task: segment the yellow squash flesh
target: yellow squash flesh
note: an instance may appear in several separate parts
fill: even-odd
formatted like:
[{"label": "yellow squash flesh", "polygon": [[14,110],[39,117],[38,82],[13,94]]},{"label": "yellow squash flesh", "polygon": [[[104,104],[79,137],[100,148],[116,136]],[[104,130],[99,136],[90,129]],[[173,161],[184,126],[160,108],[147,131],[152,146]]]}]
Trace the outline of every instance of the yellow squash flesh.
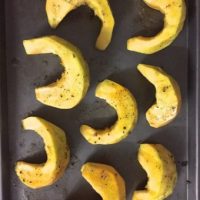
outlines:
[{"label": "yellow squash flesh", "polygon": [[161,32],[156,35],[157,36],[150,37],[146,37],[140,36],[134,37],[128,40],[127,44],[127,48],[128,50],[146,54],[151,54],[161,50],[166,47],[170,45],[176,38],[179,34],[183,27],[186,15],[186,8],[185,1],[183,0],[144,0],[145,3],[150,7],[159,11],[164,14],[165,18],[164,19],[164,27]]},{"label": "yellow squash flesh", "polygon": [[125,183],[123,179],[117,171],[112,167],[107,165],[95,163],[85,163],[81,169],[82,175],[93,188],[102,198],[104,200],[125,200],[126,198]]},{"label": "yellow squash flesh", "polygon": [[24,40],[24,46],[27,54],[31,55],[36,54],[44,54],[51,53],[59,56],[61,63],[64,68],[64,72],[61,78],[54,83],[47,86],[36,88],[35,92],[37,100],[46,105],[54,107],[61,109],[69,109],[74,107],[79,104],[86,94],[89,86],[89,74],[88,67],[86,63],[79,50],[74,46],[70,43],[56,36],[45,36],[47,37],[35,38],[37,39]]},{"label": "yellow squash flesh", "polygon": [[127,89],[120,85],[112,81],[108,80],[104,80],[103,82],[99,83],[99,84],[96,89],[96,96],[102,99],[103,99],[116,110],[118,116],[118,120],[117,121],[114,125],[109,128],[108,128],[101,130],[97,130],[86,125],[82,125],[80,129],[81,132],[84,137],[89,143],[94,144],[104,144],[102,145],[112,144],[116,143],[127,137],[128,135],[132,130],[135,126],[138,117],[137,104],[135,99],[128,89]]},{"label": "yellow squash flesh", "polygon": [[166,198],[170,195],[172,194],[176,184],[177,178],[177,172],[175,162],[173,156],[166,148],[159,144],[141,144],[139,149],[138,158],[139,161],[141,165],[146,172],[148,177],[148,182],[146,186],[145,190],[137,191],[134,192],[132,200],[162,200]]},{"label": "yellow squash flesh", "polygon": [[45,145],[45,149],[47,156],[47,160],[45,163],[37,164],[33,164],[21,161],[17,162],[15,170],[16,170],[17,175],[21,181],[23,183],[30,188],[35,189],[51,185],[59,179],[63,175],[66,168],[69,162],[70,155],[70,151],[67,143],[66,138],[64,131],[53,124],[41,118],[37,117],[30,117],[23,120],[22,123],[25,130],[32,130],[41,136],[43,140]]},{"label": "yellow squash flesh", "polygon": [[108,0],[47,0],[46,5],[46,10],[48,18],[49,23],[52,28],[56,28],[58,25],[69,12],[73,10],[82,5],[86,5],[89,6],[100,19],[102,22],[102,27],[96,43],[96,47],[101,50],[102,50],[106,49],[110,42],[112,37],[112,34],[115,22],[109,5]]},{"label": "yellow squash flesh", "polygon": [[181,94],[180,89],[178,85],[174,79],[169,75],[164,72],[161,68],[154,66],[142,64],[138,64],[138,69],[144,77],[154,85],[156,90],[156,103],[146,112],[146,116],[147,120],[152,127],[157,128],[161,127],[170,123],[178,114],[180,110],[181,104]]}]

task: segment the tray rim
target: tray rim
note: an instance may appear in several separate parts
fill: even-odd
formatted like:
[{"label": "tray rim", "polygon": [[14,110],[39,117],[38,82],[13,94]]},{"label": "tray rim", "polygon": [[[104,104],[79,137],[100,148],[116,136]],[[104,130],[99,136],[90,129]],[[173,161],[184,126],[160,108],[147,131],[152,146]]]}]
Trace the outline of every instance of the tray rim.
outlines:
[{"label": "tray rim", "polygon": [[[188,134],[187,155],[188,159],[187,174],[187,178],[188,182],[187,187],[187,199],[190,200],[190,199],[197,200],[199,199],[199,194],[200,176],[199,178],[200,167],[199,163],[200,157],[200,151],[199,147],[200,141],[199,133],[200,125],[199,121],[200,119],[200,58],[200,0],[192,0],[194,1],[188,4],[188,15],[193,15],[193,18],[190,19],[188,25],[188,48],[190,43],[195,44],[193,47],[189,48],[189,57],[188,64],[190,68],[188,72],[188,90],[191,93],[188,97],[188,113],[189,118],[187,119],[188,127]],[[7,131],[8,119],[7,112],[8,108],[7,101],[7,83],[6,76],[7,78],[6,69],[7,64],[6,61],[6,33],[5,0],[2,0],[0,8],[0,199],[5,200],[3,199],[9,200],[9,182],[6,177],[9,177],[8,169],[9,171],[8,163],[6,157],[9,156],[8,142],[9,142]],[[190,105],[196,105],[194,106],[189,106]],[[190,91],[190,89],[194,89]]]},{"label": "tray rim", "polygon": [[7,121],[8,117],[7,112],[7,106],[3,106],[7,104],[7,84],[6,75],[7,77],[6,68],[6,29],[5,8],[5,1],[3,0],[1,1],[0,12],[0,199],[8,199],[9,189],[8,181],[5,176],[9,177],[8,168],[8,163],[6,157],[7,156],[9,156],[8,141],[9,141],[7,131],[8,124]]},{"label": "tray rim", "polygon": [[[199,14],[200,8],[200,4],[199,0],[195,0],[194,3],[188,5],[188,15],[194,15],[194,17],[190,19],[188,35],[188,48],[191,42],[195,44],[194,48],[189,49],[189,60],[188,64],[191,69],[192,70],[188,71],[189,75],[188,92],[190,92],[190,96],[188,96],[188,117],[189,115],[188,122],[188,162],[189,164],[187,170],[187,176],[188,180],[187,189],[187,200],[191,199],[198,200],[199,198],[199,191],[200,179],[199,174],[200,168],[199,164],[200,156],[200,151],[199,147],[200,141],[199,133],[200,123],[199,124],[200,116],[200,82],[199,84],[200,76],[200,12]],[[194,150],[193,152],[191,151],[192,147]],[[194,87],[194,90],[189,90]],[[196,105],[194,106],[189,106],[190,105]],[[195,148],[193,147],[195,143]]]}]

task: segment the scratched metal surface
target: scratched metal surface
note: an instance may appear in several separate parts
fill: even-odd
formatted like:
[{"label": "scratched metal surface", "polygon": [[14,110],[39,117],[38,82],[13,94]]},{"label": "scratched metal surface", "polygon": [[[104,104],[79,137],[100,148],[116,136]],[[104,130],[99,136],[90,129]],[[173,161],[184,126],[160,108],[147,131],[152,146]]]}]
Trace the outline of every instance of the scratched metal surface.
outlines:
[{"label": "scratched metal surface", "polygon": [[[100,22],[87,7],[82,7],[70,13],[55,30],[51,29],[47,22],[45,11],[45,1],[25,0],[6,0],[6,53],[8,104],[9,165],[8,185],[9,189],[6,200],[44,200],[48,199],[55,200],[100,200],[101,198],[81,176],[80,171],[81,166],[87,161],[109,164],[116,168],[126,181],[127,199],[130,200],[133,192],[138,186],[144,185],[145,179],[145,173],[141,168],[137,160],[137,150],[140,142],[149,142],[160,143],[167,147],[174,155],[176,159],[179,179],[175,191],[169,200],[187,200],[187,186],[189,182],[187,177],[188,163],[188,130],[188,92],[188,28],[187,23],[177,40],[169,47],[153,55],[144,55],[131,52],[126,50],[126,40],[132,36],[139,34],[152,35],[158,32],[162,27],[163,16],[158,12],[149,8],[141,0],[109,0],[116,22],[113,38],[109,48],[102,52],[95,49],[95,43],[100,27]],[[76,108],[69,110],[60,110],[43,105],[34,98],[34,87],[48,84],[57,79],[62,71],[58,58],[51,55],[26,56],[22,44],[22,40],[46,35],[57,35],[71,42],[81,50],[89,65],[91,80],[89,92],[82,102]],[[32,190],[20,183],[14,171],[15,162],[22,159],[38,163],[46,160],[42,141],[37,135],[30,131],[24,132],[21,127],[21,119],[32,115],[41,117],[54,123],[66,131],[71,151],[71,162],[63,177],[58,182],[47,188]],[[80,124],[87,123],[99,128],[110,125],[116,120],[116,112],[104,102],[94,96],[95,88],[98,82],[107,78],[116,81],[129,89],[137,99],[139,111],[139,120],[136,127],[129,137],[116,145],[102,146],[93,146],[86,142],[79,132]],[[145,119],[145,112],[154,101],[154,87],[140,75],[136,68],[138,63],[145,63],[160,66],[175,78],[180,85],[183,101],[181,112],[175,121],[166,127],[158,129],[150,128]]]}]

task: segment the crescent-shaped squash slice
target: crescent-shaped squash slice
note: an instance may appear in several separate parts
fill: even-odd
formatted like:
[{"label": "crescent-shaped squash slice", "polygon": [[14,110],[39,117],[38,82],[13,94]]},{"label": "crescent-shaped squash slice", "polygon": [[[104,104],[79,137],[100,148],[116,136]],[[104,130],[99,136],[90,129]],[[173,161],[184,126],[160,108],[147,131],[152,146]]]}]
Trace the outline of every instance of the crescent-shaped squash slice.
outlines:
[{"label": "crescent-shaped squash slice", "polygon": [[176,38],[182,29],[183,27],[186,15],[186,10],[185,1],[183,0],[144,0],[145,3],[152,8],[158,10],[162,13],[163,13],[165,17],[164,20],[164,27],[161,32],[156,35],[157,36],[150,37],[146,37],[140,36],[134,37],[128,40],[127,45],[128,50],[146,54],[151,54],[161,50],[166,47],[170,45]]},{"label": "crescent-shaped squash slice", "polygon": [[61,63],[64,68],[64,72],[62,75],[61,79],[57,80],[58,81],[47,86],[37,88],[35,91],[37,100],[44,104],[61,109],[69,109],[75,107],[84,97],[87,92],[89,85],[89,74],[88,67],[83,57],[78,49],[70,43],[56,36],[47,36],[43,37],[34,39],[26,40],[25,39],[23,43],[27,54],[44,54],[51,53],[59,56]]},{"label": "crescent-shaped squash slice", "polygon": [[33,164],[21,161],[17,162],[15,170],[16,170],[17,175],[21,181],[23,183],[30,188],[35,189],[51,185],[59,179],[63,174],[68,164],[70,156],[70,151],[67,143],[66,138],[64,131],[53,124],[41,118],[37,117],[30,117],[23,120],[22,123],[25,130],[32,130],[41,136],[43,140],[45,145],[45,149],[47,156],[47,162],[40,164]]},{"label": "crescent-shaped squash slice", "polygon": [[104,80],[103,82],[99,83],[96,89],[96,96],[102,99],[103,99],[116,110],[118,116],[118,120],[117,121],[114,125],[109,128],[108,128],[101,130],[97,130],[86,125],[82,125],[80,129],[81,132],[84,137],[89,143],[94,144],[104,144],[102,145],[112,144],[116,143],[127,137],[134,127],[137,121],[138,116],[137,105],[136,101],[134,97],[130,92],[129,90],[118,84],[110,80]]},{"label": "crescent-shaped squash slice", "polygon": [[117,171],[112,167],[104,164],[92,163],[87,163],[83,165],[81,169],[82,175],[93,188],[102,198],[104,200],[125,200],[126,198],[126,194],[125,183],[123,179]]},{"label": "crescent-shaped squash slice", "polygon": [[48,18],[49,23],[52,28],[56,28],[58,25],[69,12],[73,10],[82,5],[86,5],[90,7],[99,18],[102,22],[102,27],[96,43],[96,47],[101,50],[102,50],[106,49],[110,42],[112,37],[112,34],[115,22],[109,4],[108,0],[47,0],[46,5],[46,10]]},{"label": "crescent-shaped squash slice", "polygon": [[162,200],[166,198],[170,195],[172,194],[176,184],[177,178],[177,172],[175,162],[173,156],[166,148],[159,144],[141,144],[139,149],[138,158],[139,162],[144,170],[146,171],[148,178],[148,182],[146,186],[145,190],[137,191],[134,192],[132,200]]},{"label": "crescent-shaped squash slice", "polygon": [[174,79],[160,68],[155,66],[147,65],[143,64],[139,64],[138,69],[144,77],[154,85],[156,90],[156,102],[146,113],[146,117],[151,127],[158,128],[168,124],[176,117],[180,110],[181,104],[181,94],[180,89],[178,85]]}]

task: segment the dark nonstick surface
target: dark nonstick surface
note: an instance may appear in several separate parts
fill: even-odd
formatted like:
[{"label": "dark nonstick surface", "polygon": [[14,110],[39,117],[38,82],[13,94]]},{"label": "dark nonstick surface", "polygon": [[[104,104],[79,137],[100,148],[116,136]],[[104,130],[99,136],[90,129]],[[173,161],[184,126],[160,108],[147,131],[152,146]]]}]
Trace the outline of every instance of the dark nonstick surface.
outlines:
[{"label": "dark nonstick surface", "polygon": [[[137,151],[140,143],[160,143],[169,149],[175,156],[178,172],[178,181],[174,194],[167,199],[174,200],[197,200],[195,179],[191,180],[190,175],[195,177],[197,166],[195,168],[195,144],[191,141],[199,141],[195,136],[195,124],[196,117],[195,112],[195,90],[196,86],[195,79],[191,78],[192,83],[188,79],[197,73],[195,66],[195,50],[197,41],[194,33],[192,38],[190,32],[195,30],[195,1],[190,2],[194,7],[194,11],[190,13],[184,29],[174,43],[169,47],[152,55],[144,55],[132,52],[126,50],[126,40],[134,35],[141,34],[148,36],[153,35],[163,27],[163,16],[158,12],[149,8],[140,0],[110,0],[111,6],[116,23],[112,41],[108,49],[101,51],[95,50],[95,44],[101,25],[100,21],[94,16],[92,11],[86,7],[82,7],[70,13],[55,30],[51,29],[47,22],[45,10],[45,1],[37,0],[6,0],[4,21],[6,26],[6,51],[0,55],[7,59],[3,72],[8,76],[1,76],[8,81],[1,81],[5,94],[7,93],[7,102],[3,104],[2,119],[6,133],[3,152],[4,175],[2,179],[4,198],[6,200],[100,200],[101,198],[81,176],[80,169],[83,164],[88,161],[109,164],[116,168],[126,181],[127,199],[130,200],[133,192],[136,188],[144,186],[146,179],[145,173],[140,166],[137,160]],[[27,56],[22,45],[23,40],[47,35],[56,35],[71,42],[81,50],[89,65],[91,80],[89,92],[82,102],[76,108],[69,110],[60,110],[43,105],[35,99],[34,90],[36,86],[46,85],[58,79],[62,71],[58,58],[52,55],[45,55]],[[65,130],[70,144],[71,154],[71,162],[63,177],[56,183],[49,187],[36,190],[29,189],[20,182],[15,174],[14,167],[17,160],[24,160],[37,163],[45,161],[45,154],[42,141],[39,136],[31,131],[23,131],[21,127],[21,120],[29,116],[40,116]],[[94,92],[98,83],[105,79],[111,79],[127,87],[137,99],[139,111],[139,120],[137,126],[128,138],[115,145],[103,146],[91,146],[81,135],[79,129],[81,124],[89,124],[97,128],[111,125],[117,118],[115,111],[103,101],[95,97]],[[137,71],[136,66],[140,63],[150,64],[160,66],[177,80],[181,88],[183,103],[180,115],[168,126],[158,129],[154,129],[149,126],[145,118],[145,113],[155,100],[153,86]]]}]

